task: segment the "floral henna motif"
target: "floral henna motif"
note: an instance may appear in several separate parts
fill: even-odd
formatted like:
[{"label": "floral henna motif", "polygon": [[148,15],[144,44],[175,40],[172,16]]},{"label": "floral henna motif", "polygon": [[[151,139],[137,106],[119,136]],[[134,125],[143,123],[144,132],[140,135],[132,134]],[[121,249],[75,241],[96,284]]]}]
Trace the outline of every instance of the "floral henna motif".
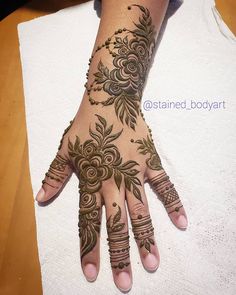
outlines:
[{"label": "floral henna motif", "polygon": [[151,187],[158,193],[166,209],[171,208],[175,205],[175,209],[171,211],[168,211],[168,215],[169,214],[173,212],[178,212],[181,207],[183,207],[180,200],[177,192],[174,187],[174,184],[171,183],[168,176],[167,176],[165,172],[163,172],[157,176],[154,177],[149,180],[150,182]]},{"label": "floral henna motif", "polygon": [[69,155],[72,159],[76,171],[80,181],[80,188],[87,193],[94,193],[99,191],[102,186],[102,182],[114,176],[114,179],[117,187],[119,190],[123,178],[126,189],[132,192],[137,199],[142,202],[140,191],[138,187],[142,184],[136,175],[140,172],[134,167],[139,165],[136,161],[130,160],[123,163],[122,158],[118,149],[113,143],[121,134],[123,130],[113,134],[112,135],[113,125],[108,127],[105,119],[96,113],[99,123],[95,123],[96,130],[89,129],[89,133],[92,138],[87,140],[82,144],[78,136],[77,135],[74,145],[69,141],[68,147]]},{"label": "floral henna motif", "polygon": [[[89,86],[87,82],[85,85],[89,98],[90,104],[102,104],[103,106],[114,105],[116,114],[120,121],[135,130],[136,119],[140,112],[139,107],[146,77],[155,44],[155,32],[149,10],[143,6],[134,4],[128,7],[128,11],[133,7],[138,7],[142,13],[138,23],[133,22],[135,29],[131,30],[125,28],[119,29],[101,45],[97,47],[88,64],[90,64],[95,54],[103,48],[109,52],[113,58],[113,62],[114,68],[110,70],[109,68],[105,66],[101,60],[98,64],[96,73],[94,73],[94,79]],[[95,92],[104,90],[108,96],[104,101],[94,100]],[[89,73],[88,71],[87,76],[88,78]]]},{"label": "floral henna motif", "polygon": [[139,144],[138,151],[139,149],[140,154],[147,155],[145,154],[149,154],[149,156],[146,160],[146,163],[149,168],[153,170],[159,170],[163,169],[160,158],[155,148],[154,143],[151,136],[150,138],[148,134],[147,137],[147,139],[141,139],[134,141],[132,138],[131,141]]},{"label": "floral henna motif", "polygon": [[95,194],[91,194],[84,192],[82,192],[80,198],[79,222],[78,224],[79,228],[79,236],[81,239],[81,260],[88,253],[93,249],[97,242],[97,236],[100,232],[100,216],[101,209],[97,204],[96,200],[96,196]]},{"label": "floral henna motif", "polygon": [[[97,238],[100,228],[100,208],[97,204],[96,199],[96,193],[101,189],[103,181],[107,180],[113,176],[117,187],[119,190],[123,179],[126,188],[133,193],[134,197],[138,199],[142,203],[141,193],[138,187],[142,184],[136,175],[140,172],[135,167],[140,164],[131,160],[124,162],[117,147],[113,143],[121,134],[123,130],[116,133],[112,133],[113,125],[108,126],[106,120],[96,113],[98,120],[95,124],[95,130],[89,129],[89,133],[91,138],[82,143],[77,135],[74,144],[68,139],[68,152],[73,164],[79,179],[79,186],[81,198],[79,216],[79,234],[81,238],[81,256],[82,258],[94,248],[97,242]],[[114,224],[118,217],[113,219],[113,224],[112,231],[116,231],[118,226],[122,227],[122,224]],[[120,245],[126,244],[127,234],[123,233]],[[113,238],[111,238],[111,250],[113,247]],[[117,267],[121,268],[122,263]]]},{"label": "floral henna motif", "polygon": [[119,206],[115,203],[113,203],[113,207],[118,207],[118,210],[114,217],[110,216],[107,221],[107,229],[108,237],[107,239],[109,247],[110,259],[111,264],[112,268],[118,269],[122,269],[126,267],[130,264],[129,259],[129,248],[130,250],[128,232],[121,232],[124,228],[125,227],[125,223],[120,223],[121,217],[121,211],[120,206]]},{"label": "floral henna motif", "polygon": [[136,217],[138,218],[131,219],[132,227],[134,235],[134,237],[140,248],[145,247],[145,249],[149,252],[151,252],[151,244],[154,245],[155,243],[153,237],[152,239],[154,229],[152,225],[152,222],[150,216],[151,215],[143,216],[141,214]]}]

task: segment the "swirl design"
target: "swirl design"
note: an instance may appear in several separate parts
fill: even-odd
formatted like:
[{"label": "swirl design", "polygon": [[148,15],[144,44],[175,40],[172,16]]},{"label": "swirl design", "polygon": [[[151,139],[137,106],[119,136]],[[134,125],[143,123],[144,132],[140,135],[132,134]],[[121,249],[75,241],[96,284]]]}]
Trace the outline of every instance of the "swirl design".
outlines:
[{"label": "swirl design", "polygon": [[109,126],[104,118],[97,114],[98,122],[95,122],[96,130],[89,129],[89,132],[92,139],[87,140],[82,144],[78,136],[73,144],[69,139],[68,149],[74,168],[79,178],[79,187],[81,195],[79,217],[79,234],[81,238],[81,247],[82,257],[92,250],[96,244],[100,226],[100,208],[97,204],[96,199],[96,193],[101,189],[103,181],[107,180],[113,176],[117,187],[119,190],[123,179],[126,189],[132,192],[135,198],[142,202],[141,193],[139,189],[141,183],[137,175],[139,172],[135,167],[139,164],[136,162],[131,160],[124,162],[117,148],[113,142],[121,135],[122,130],[116,133],[112,133],[113,125]]},{"label": "swirl design", "polygon": [[[150,12],[148,9],[140,5],[133,5],[128,7],[129,11],[133,7],[138,7],[141,13],[138,23],[134,22],[135,29],[131,30],[125,28],[119,29],[101,45],[97,47],[94,53],[90,59],[90,64],[95,54],[103,48],[109,51],[109,52],[113,58],[113,64],[114,68],[110,70],[109,68],[105,66],[101,60],[100,61],[97,66],[97,72],[93,73],[94,78],[93,82],[88,86],[88,83],[85,84],[89,98],[90,104],[102,104],[103,106],[114,105],[116,114],[119,120],[135,130],[136,120],[140,112],[139,107],[141,99],[142,93],[150,62],[155,45],[155,33]],[[95,91],[101,91],[102,90],[109,95],[105,100],[99,101],[94,98]],[[87,75],[88,78],[89,71]]]}]

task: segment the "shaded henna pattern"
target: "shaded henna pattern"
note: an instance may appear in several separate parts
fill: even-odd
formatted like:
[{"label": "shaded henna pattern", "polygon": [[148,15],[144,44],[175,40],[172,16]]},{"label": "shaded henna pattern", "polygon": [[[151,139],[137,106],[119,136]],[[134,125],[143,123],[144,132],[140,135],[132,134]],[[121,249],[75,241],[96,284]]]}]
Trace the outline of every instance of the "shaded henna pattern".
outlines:
[{"label": "shaded henna pattern", "polygon": [[112,133],[113,125],[107,126],[107,122],[104,118],[97,114],[96,115],[99,122],[95,124],[96,131],[89,128],[89,133],[92,138],[87,140],[82,144],[78,136],[77,135],[74,145],[69,139],[68,147],[69,155],[71,158],[75,169],[78,175],[80,182],[80,186],[82,190],[88,193],[94,193],[99,191],[102,186],[102,182],[114,176],[114,178],[117,188],[120,189],[121,182],[124,180],[125,188],[129,190],[138,200],[142,202],[140,191],[138,187],[142,184],[136,175],[140,172],[135,167],[139,165],[136,161],[131,160],[124,162],[117,147],[113,142],[120,136],[123,130],[116,133]]},{"label": "shaded henna pattern", "polygon": [[140,248],[144,247],[148,252],[151,252],[151,245],[154,245],[155,243],[153,238],[152,238],[154,230],[150,216],[151,215],[143,216],[140,214],[136,217],[138,218],[131,218],[131,222],[134,235],[134,237]]},{"label": "shaded henna pattern", "polygon": [[115,215],[112,218],[112,215],[108,217],[107,224],[107,231],[108,235],[107,242],[108,240],[111,267],[115,269],[122,269],[126,267],[130,264],[129,259],[129,248],[130,250],[129,241],[129,237],[128,232],[122,232],[126,224],[121,222],[121,208],[115,203],[113,203],[113,207],[117,207],[118,209]]},{"label": "shaded henna pattern", "polygon": [[161,199],[166,209],[172,208],[175,207],[175,209],[170,211],[166,211],[168,212],[168,214],[175,212],[178,212],[181,207],[183,207],[180,200],[177,192],[174,187],[174,184],[172,184],[165,172],[163,172],[157,176],[154,177],[149,180],[151,187],[157,192]]},{"label": "shaded henna pattern", "polygon": [[101,222],[100,223],[101,215],[101,209],[97,204],[96,199],[96,195],[92,193],[92,194],[86,192],[82,192],[80,195],[80,199],[79,222],[78,224],[79,228],[79,236],[81,239],[81,259],[92,250],[95,246],[97,242],[97,236],[100,232],[100,228]]},{"label": "shaded henna pattern", "polygon": [[[77,135],[74,144],[68,139],[68,152],[79,179],[79,186],[81,197],[79,216],[79,231],[81,239],[81,256],[83,257],[94,248],[97,242],[97,237],[100,227],[100,208],[97,204],[96,199],[96,194],[101,189],[103,181],[113,177],[117,187],[119,190],[122,181],[124,181],[125,188],[132,192],[135,198],[136,198],[142,203],[141,193],[139,189],[141,183],[137,175],[140,171],[135,168],[139,164],[135,161],[130,160],[125,162],[123,160],[118,149],[113,142],[120,136],[123,130],[116,133],[112,133],[113,125],[108,126],[106,119],[99,115],[95,114],[99,122],[95,122],[95,130],[89,128],[89,133],[91,138],[82,143]],[[127,237],[127,235],[121,234],[125,236],[124,241]]]},{"label": "shaded henna pattern", "polygon": [[[94,53],[91,57],[89,62],[89,66],[95,54],[102,49],[107,50],[113,58],[112,62],[114,67],[113,69],[110,69],[100,60],[97,66],[97,72],[93,73],[94,79],[90,84],[86,83],[85,86],[91,104],[100,104],[104,106],[114,105],[116,115],[123,124],[125,123],[135,131],[136,119],[140,112],[139,108],[143,89],[152,55],[155,45],[155,34],[156,34],[150,13],[148,9],[140,5],[132,4],[134,5],[128,6],[129,11],[133,7],[138,7],[141,12],[138,22],[133,22],[135,27],[133,30],[125,28],[119,29],[102,44],[97,47]],[[105,100],[99,101],[94,98],[96,92],[103,91],[109,96]],[[89,75],[89,71],[87,72],[87,79]]]},{"label": "shaded henna pattern", "polygon": [[144,155],[148,154],[150,156],[146,159],[146,163],[149,168],[153,170],[159,170],[163,169],[160,158],[158,154],[154,145],[154,143],[151,136],[147,135],[147,139],[143,138],[144,139],[139,139],[135,141],[133,140],[130,141],[139,144],[138,151],[139,149],[139,153]]},{"label": "shaded henna pattern", "polygon": [[[49,169],[47,173],[45,173],[45,176],[59,183],[64,183],[65,179],[69,176],[66,172],[65,173],[67,165],[69,165],[69,163],[68,159],[64,156],[63,156],[58,152],[55,158],[54,159],[51,163]],[[58,149],[58,151],[61,149],[63,142],[65,134],[68,133],[68,132],[71,127],[73,123],[73,120],[71,120],[69,126],[64,130]],[[48,185],[56,189],[60,188],[56,186],[55,186],[48,182],[47,182],[45,178],[42,182],[42,184],[46,183]]]}]

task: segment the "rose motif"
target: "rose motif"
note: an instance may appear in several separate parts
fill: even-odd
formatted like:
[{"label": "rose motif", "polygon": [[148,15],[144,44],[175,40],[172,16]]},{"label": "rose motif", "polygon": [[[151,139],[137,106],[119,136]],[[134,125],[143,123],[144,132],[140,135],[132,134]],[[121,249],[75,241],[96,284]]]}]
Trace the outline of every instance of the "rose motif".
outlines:
[{"label": "rose motif", "polygon": [[87,140],[83,145],[83,152],[82,152],[85,157],[88,157],[95,153],[97,149],[97,145],[91,140]]},{"label": "rose motif", "polygon": [[119,56],[119,55],[115,57],[113,62],[116,68],[118,68],[117,77],[118,77],[122,80],[126,80],[130,79],[137,82],[143,70],[143,67],[142,62],[139,58],[135,51],[131,51],[127,54],[122,56]]},{"label": "rose motif", "polygon": [[127,47],[125,46],[123,46],[118,49],[118,54],[121,55],[126,55],[129,51]]},{"label": "rose motif", "polygon": [[106,180],[112,176],[112,170],[103,162],[103,158],[102,154],[96,153],[97,154],[93,154],[90,158],[81,158],[78,162],[78,173],[79,175],[80,185],[83,189],[83,191],[86,191],[92,193],[97,191],[101,188],[102,184],[102,181]]},{"label": "rose motif", "polygon": [[147,41],[146,39],[142,39],[138,40],[136,39],[132,39],[130,42],[130,47],[132,51],[136,52],[136,53],[142,61],[143,65],[144,64],[146,63],[149,56],[149,53]]},{"label": "rose motif", "polygon": [[121,94],[122,93],[122,89],[119,84],[119,83],[111,81],[108,81],[104,83],[103,87],[104,91],[111,95],[117,96]]},{"label": "rose motif", "polygon": [[115,166],[120,165],[121,161],[121,159],[120,154],[118,150],[115,146],[112,146],[104,150],[104,157],[103,155],[104,159],[104,163],[107,165],[110,165]]}]

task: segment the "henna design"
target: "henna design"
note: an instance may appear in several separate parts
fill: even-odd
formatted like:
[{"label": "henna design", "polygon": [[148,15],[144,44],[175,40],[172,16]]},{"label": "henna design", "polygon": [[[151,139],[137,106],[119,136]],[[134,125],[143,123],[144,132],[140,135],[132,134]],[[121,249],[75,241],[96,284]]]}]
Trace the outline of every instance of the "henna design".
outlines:
[{"label": "henna design", "polygon": [[125,186],[138,200],[142,202],[141,194],[138,186],[142,184],[136,175],[140,172],[135,167],[138,163],[132,160],[122,163],[122,158],[118,149],[112,142],[116,140],[121,134],[123,130],[113,134],[111,133],[113,129],[113,125],[108,127],[105,119],[96,113],[99,123],[95,124],[97,130],[88,129],[92,139],[86,140],[82,145],[79,138],[77,135],[74,145],[69,141],[68,147],[69,155],[72,159],[80,181],[80,185],[83,191],[90,193],[98,192],[102,186],[102,182],[114,176],[114,179],[117,187],[119,190],[123,178]]},{"label": "henna design", "polygon": [[79,230],[79,236],[81,239],[81,259],[88,253],[93,249],[97,242],[97,236],[100,232],[100,223],[101,225],[100,218],[100,208],[97,204],[96,199],[96,195],[83,192],[80,197],[79,224],[78,222]]},{"label": "henna design", "polygon": [[163,172],[157,176],[154,177],[149,180],[151,187],[159,194],[162,201],[166,209],[171,208],[175,205],[175,209],[167,213],[169,214],[173,212],[178,212],[181,207],[183,207],[180,200],[177,192],[174,187],[174,184],[172,184],[165,172]]},{"label": "henna design", "polygon": [[136,217],[138,218],[131,218],[132,227],[135,239],[139,245],[140,248],[145,247],[145,249],[149,252],[151,252],[151,244],[154,245],[155,243],[152,237],[153,235],[154,227],[153,229],[152,222],[150,216],[151,215],[143,216],[140,214]]},{"label": "henna design", "polygon": [[61,139],[60,142],[58,149],[59,151],[61,149],[63,142],[64,137],[67,132],[68,134],[68,132],[72,125],[74,120],[71,120],[69,125],[64,131]]},{"label": "henna design", "polygon": [[149,156],[146,160],[146,163],[149,168],[153,170],[159,170],[163,169],[160,158],[155,148],[153,140],[151,136],[147,135],[147,139],[139,139],[135,141],[132,138],[131,141],[139,144],[138,151],[139,149],[139,153],[144,155],[149,154]]},{"label": "henna design", "polygon": [[[48,172],[44,174],[47,177],[58,182],[63,183],[66,177],[68,177],[68,174],[65,173],[66,167],[69,163],[69,162],[66,158],[61,155],[57,154],[55,158],[51,163]],[[61,149],[63,142],[64,137],[71,127],[73,123],[73,120],[71,120],[69,126],[64,130],[58,149],[58,151]],[[46,183],[48,185],[56,189],[60,188],[49,183],[44,179],[43,181],[42,179],[42,184]]]},{"label": "henna design", "polygon": [[[96,199],[96,193],[101,189],[103,181],[107,180],[113,176],[117,187],[119,190],[123,179],[126,188],[142,203],[141,193],[138,187],[142,183],[136,175],[140,172],[135,167],[139,164],[135,161],[130,160],[124,163],[117,147],[113,143],[121,134],[123,129],[116,133],[112,133],[113,125],[108,126],[106,120],[96,113],[98,120],[95,124],[95,130],[89,129],[89,133],[91,138],[82,143],[77,135],[74,144],[68,138],[68,152],[73,164],[79,179],[79,186],[81,197],[79,216],[79,234],[81,238],[81,246],[82,258],[96,246],[97,238],[100,228],[100,208],[97,204]],[[120,241],[118,241],[119,246],[125,245],[126,248],[127,233],[123,233]],[[114,247],[113,244],[116,240],[115,224],[112,228],[114,232],[114,236],[111,237],[111,251]],[[121,263],[117,267],[122,268],[126,266]]]},{"label": "henna design", "polygon": [[[69,174],[65,173],[66,167],[68,164],[69,163],[67,159],[58,154],[57,154],[55,158],[50,165],[49,169],[47,173],[45,173],[45,176],[51,179],[57,181],[55,182],[63,183],[66,177],[68,177],[68,175]],[[59,188],[57,187],[52,185],[47,182],[45,180],[42,181],[43,185],[45,183],[54,188]]]},{"label": "henna design", "polygon": [[[85,86],[91,104],[102,104],[102,106],[114,105],[116,115],[123,124],[125,123],[134,130],[135,130],[136,119],[139,114],[139,107],[143,89],[149,65],[155,45],[155,35],[154,26],[148,9],[140,5],[132,4],[134,5],[128,6],[128,11],[133,7],[138,7],[142,13],[137,23],[133,22],[135,29],[131,30],[125,28],[119,29],[102,44],[98,46],[89,61],[89,66],[95,54],[103,48],[107,50],[113,58],[113,63],[114,69],[110,69],[100,60],[97,66],[97,72],[93,74],[94,79],[89,86],[87,82]],[[105,100],[101,101],[96,100],[92,95],[102,90],[105,91],[108,96]],[[89,77],[89,69],[86,76]]]},{"label": "henna design", "polygon": [[122,269],[128,266],[131,262],[127,261],[129,258],[129,248],[130,250],[129,241],[129,237],[128,232],[121,232],[125,226],[125,223],[120,223],[121,217],[121,208],[115,203],[113,203],[113,207],[118,207],[118,210],[114,217],[110,216],[107,221],[107,229],[108,237],[107,239],[109,247],[110,260],[112,268],[118,269]]}]

